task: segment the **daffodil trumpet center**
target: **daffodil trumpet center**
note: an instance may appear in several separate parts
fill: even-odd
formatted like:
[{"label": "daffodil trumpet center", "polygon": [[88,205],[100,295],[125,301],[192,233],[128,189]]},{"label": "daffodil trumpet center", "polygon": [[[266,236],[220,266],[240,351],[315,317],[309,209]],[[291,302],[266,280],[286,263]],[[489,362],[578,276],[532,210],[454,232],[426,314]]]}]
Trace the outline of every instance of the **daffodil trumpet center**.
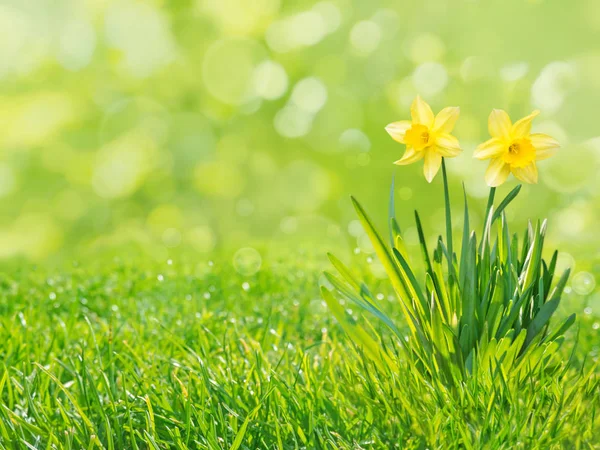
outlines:
[{"label": "daffodil trumpet center", "polygon": [[512,167],[520,168],[528,165],[535,160],[535,149],[529,138],[521,138],[511,141],[507,148],[507,150],[503,157],[505,163],[509,164]]},{"label": "daffodil trumpet center", "polygon": [[406,145],[415,149],[416,150],[422,150],[432,144],[432,137],[429,129],[427,126],[420,124],[413,124],[410,129],[407,130],[405,134],[405,141]]}]

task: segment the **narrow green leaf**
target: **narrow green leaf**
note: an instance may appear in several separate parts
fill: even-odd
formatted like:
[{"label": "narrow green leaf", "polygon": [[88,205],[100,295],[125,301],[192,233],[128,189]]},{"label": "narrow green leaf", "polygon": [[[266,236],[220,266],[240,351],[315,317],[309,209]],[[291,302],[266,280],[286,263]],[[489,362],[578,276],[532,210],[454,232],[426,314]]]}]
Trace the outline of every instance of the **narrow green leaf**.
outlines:
[{"label": "narrow green leaf", "polygon": [[565,334],[565,333],[574,323],[576,319],[576,314],[573,313],[569,316],[565,320],[557,330],[549,334],[543,341],[549,342],[553,341],[559,337]]},{"label": "narrow green leaf", "polygon": [[247,416],[242,425],[238,431],[234,440],[229,450],[237,450],[241,446],[249,424],[255,418],[258,413],[259,409],[262,407],[262,403],[256,406]]},{"label": "narrow green leaf", "polygon": [[449,255],[448,264],[450,274],[455,277],[454,268],[454,254],[453,247],[452,224],[450,201],[448,183],[445,162],[445,158],[442,158],[442,168],[444,191],[445,204],[446,222],[446,234],[448,254]]},{"label": "narrow green leaf", "polygon": [[555,297],[543,305],[535,316],[527,329],[527,337],[525,343],[526,348],[532,340],[548,323],[550,319],[554,313],[560,302],[560,297]]},{"label": "narrow green leaf", "polygon": [[375,340],[359,325],[348,319],[346,311],[325,287],[321,285],[321,294],[328,307],[340,325],[353,342],[359,347],[377,364],[379,368],[384,369],[393,365],[391,359],[381,351],[381,348]]},{"label": "narrow green leaf", "polygon": [[407,262],[411,261],[410,260],[406,246],[405,241],[401,234],[397,234],[395,237],[395,247],[400,253]]},{"label": "narrow green leaf", "polygon": [[469,238],[470,232],[469,213],[467,197],[465,187],[463,182],[464,211],[463,228],[461,255],[459,270],[459,284],[462,290],[464,288],[465,282],[465,278],[467,274],[465,268],[467,259],[469,254],[469,248],[470,240]]},{"label": "narrow green leaf", "polygon": [[335,268],[346,281],[353,288],[358,291],[362,290],[361,289],[360,283],[355,279],[347,267],[336,257],[330,253],[326,253],[330,261]]},{"label": "narrow green leaf", "polygon": [[[400,234],[400,229],[395,219],[395,176],[396,175],[392,176],[392,181],[390,189],[389,203],[388,216],[390,225],[396,225],[398,234]],[[389,232],[390,240],[390,244],[392,248],[395,244],[394,231],[393,226],[391,226]]]},{"label": "narrow green leaf", "polygon": [[405,284],[411,295],[411,298],[419,302],[424,314],[424,318],[428,320],[429,318],[429,308],[426,299],[418,282],[417,281],[415,276],[408,263],[397,249],[393,249],[393,253],[400,266],[402,273],[406,278]]},{"label": "narrow green leaf", "polygon": [[392,320],[379,308],[374,304],[366,299],[363,298],[344,285],[341,281],[331,274],[327,272],[323,273],[327,279],[337,290],[341,294],[349,300],[373,315],[383,322],[402,340],[404,337],[400,332]]},{"label": "narrow green leaf", "polygon": [[489,193],[488,200],[484,217],[484,221],[482,235],[482,240],[480,246],[479,252],[481,255],[483,244],[484,246],[486,228],[488,227],[488,223],[491,217],[489,212],[492,210],[496,191],[496,187],[491,187]]},{"label": "narrow green leaf", "polygon": [[[405,306],[410,304],[410,297],[403,283],[401,275],[391,255],[362,207],[354,197],[350,197],[365,231],[369,238],[379,260],[384,267],[393,287],[401,301]],[[412,312],[414,316],[414,311],[410,311]]]},{"label": "narrow green leaf", "polygon": [[425,237],[419,215],[415,209],[415,218],[418,234],[420,244],[423,258],[426,266],[427,271],[431,273],[433,272],[432,266],[427,248]]},{"label": "narrow green leaf", "polygon": [[522,185],[518,184],[515,188],[513,188],[510,192],[501,202],[498,206],[492,217],[492,222],[498,219],[504,210],[516,197],[519,193],[521,189]]}]

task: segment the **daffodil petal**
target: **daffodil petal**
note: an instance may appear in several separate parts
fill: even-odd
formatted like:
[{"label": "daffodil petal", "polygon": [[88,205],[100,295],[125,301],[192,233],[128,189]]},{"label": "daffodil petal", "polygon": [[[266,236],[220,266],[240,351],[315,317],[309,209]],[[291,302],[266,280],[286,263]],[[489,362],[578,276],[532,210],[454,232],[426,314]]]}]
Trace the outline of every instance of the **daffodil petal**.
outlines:
[{"label": "daffodil petal", "polygon": [[433,179],[439,170],[441,166],[442,160],[442,156],[438,153],[434,147],[428,147],[424,152],[424,174],[427,181],[431,183]]},{"label": "daffodil petal", "polygon": [[559,142],[555,139],[550,136],[540,133],[530,134],[529,138],[536,151],[536,160],[541,160],[546,159],[552,156],[557,151],[560,146]]},{"label": "daffodil petal", "polygon": [[444,157],[454,157],[460,154],[461,150],[460,145],[458,139],[454,136],[450,134],[446,133],[441,133],[436,136],[436,143],[437,151]]},{"label": "daffodil petal", "polygon": [[423,158],[423,151],[417,151],[411,147],[407,147],[407,148],[402,158],[393,164],[400,165],[407,165],[418,161]]},{"label": "daffodil petal", "polygon": [[512,126],[511,133],[513,138],[515,139],[527,137],[531,131],[531,124],[534,118],[540,113],[539,110],[535,110],[529,115],[519,120]]},{"label": "daffodil petal", "polygon": [[433,130],[444,133],[450,133],[453,129],[457,120],[458,120],[460,112],[460,107],[448,107],[441,110],[434,119]]},{"label": "daffodil petal", "polygon": [[514,176],[518,179],[524,182],[534,184],[538,182],[538,171],[535,162],[533,162],[525,167],[517,168],[512,168],[511,170]]},{"label": "daffodil petal", "polygon": [[483,159],[496,158],[502,155],[506,151],[507,147],[505,143],[501,139],[497,138],[493,138],[479,145],[476,149],[474,153],[474,157],[478,159]]},{"label": "daffodil petal", "polygon": [[429,128],[433,125],[434,119],[434,115],[432,110],[430,106],[418,95],[413,102],[411,106],[411,116],[414,123],[425,125]]},{"label": "daffodil petal", "polygon": [[496,158],[492,159],[486,171],[485,175],[485,179],[487,184],[492,187],[496,187],[504,183],[510,173],[510,169],[508,165],[504,162],[502,158]]},{"label": "daffodil petal", "polygon": [[489,116],[488,123],[488,128],[489,132],[492,137],[500,138],[506,140],[510,137],[511,125],[512,127],[511,121],[508,115],[504,110],[498,109],[493,109]]},{"label": "daffodil petal", "polygon": [[399,121],[388,124],[385,128],[389,135],[396,141],[400,143],[404,143],[404,137],[406,132],[413,124],[409,121]]}]

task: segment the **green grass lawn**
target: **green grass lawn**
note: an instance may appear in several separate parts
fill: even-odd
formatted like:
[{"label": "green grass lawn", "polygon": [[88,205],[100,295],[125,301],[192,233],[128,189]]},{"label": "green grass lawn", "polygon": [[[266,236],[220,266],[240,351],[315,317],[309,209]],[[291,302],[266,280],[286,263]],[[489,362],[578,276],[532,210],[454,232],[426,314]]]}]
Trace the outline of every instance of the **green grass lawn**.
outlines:
[{"label": "green grass lawn", "polygon": [[[392,374],[376,368],[351,345],[321,300],[318,289],[319,272],[306,262],[293,266],[264,268],[253,277],[240,277],[228,263],[175,261],[160,263],[96,263],[47,272],[30,267],[4,273],[0,279],[0,448],[147,449],[157,448],[246,449],[271,448],[358,448],[473,449],[596,448],[600,445],[600,399],[594,355],[597,359],[597,334],[590,317],[579,318],[579,345],[573,353],[576,329],[572,328],[560,352],[572,363],[559,377],[540,377],[505,384],[501,380],[490,389],[474,378],[457,390],[419,381],[410,366]],[[388,298],[389,286],[373,282],[376,292]],[[389,301],[390,315],[400,317],[397,303]],[[387,346],[396,347],[388,332],[381,330]]]}]

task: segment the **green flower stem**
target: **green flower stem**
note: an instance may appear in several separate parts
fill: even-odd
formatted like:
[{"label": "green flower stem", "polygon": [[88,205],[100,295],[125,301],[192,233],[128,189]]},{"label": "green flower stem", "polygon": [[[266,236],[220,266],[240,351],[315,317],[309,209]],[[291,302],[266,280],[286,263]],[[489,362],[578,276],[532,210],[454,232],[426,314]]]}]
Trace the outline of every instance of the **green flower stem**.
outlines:
[{"label": "green flower stem", "polygon": [[490,190],[489,196],[483,223],[483,228],[481,237],[480,248],[480,254],[482,251],[485,239],[485,232],[487,227],[487,223],[489,219],[489,215],[493,205],[496,191],[496,187],[491,187]]},{"label": "green flower stem", "polygon": [[446,221],[447,247],[449,258],[449,270],[451,274],[456,275],[454,272],[454,255],[453,251],[452,228],[452,222],[450,204],[449,192],[447,176],[445,162],[445,158],[442,158],[442,169],[445,199]]}]

